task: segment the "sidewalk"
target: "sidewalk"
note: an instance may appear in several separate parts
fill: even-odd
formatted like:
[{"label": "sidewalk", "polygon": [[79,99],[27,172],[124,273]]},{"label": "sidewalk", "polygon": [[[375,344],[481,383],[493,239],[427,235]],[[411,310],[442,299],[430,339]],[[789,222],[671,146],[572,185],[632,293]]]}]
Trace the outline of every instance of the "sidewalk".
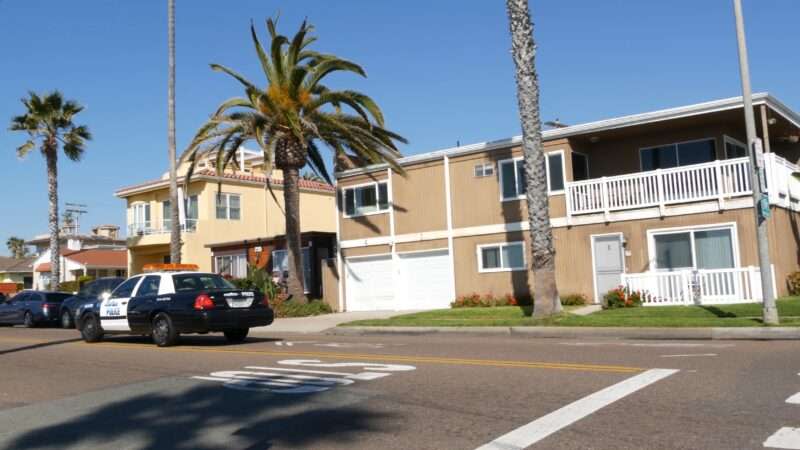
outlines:
[{"label": "sidewalk", "polygon": [[264,327],[251,328],[250,335],[260,334],[293,333],[303,334],[320,333],[326,330],[333,328],[342,323],[358,320],[377,319],[384,319],[398,314],[398,311],[368,311],[364,312],[350,312],[326,314],[322,315],[296,318],[276,318],[272,325]]},{"label": "sidewalk", "polygon": [[375,335],[388,334],[419,335],[438,334],[509,335],[537,338],[582,338],[587,339],[600,338],[677,340],[800,340],[800,327],[708,327],[704,328],[614,327],[543,327],[537,326],[517,327],[437,327],[366,326],[336,327],[325,334],[342,335]]}]

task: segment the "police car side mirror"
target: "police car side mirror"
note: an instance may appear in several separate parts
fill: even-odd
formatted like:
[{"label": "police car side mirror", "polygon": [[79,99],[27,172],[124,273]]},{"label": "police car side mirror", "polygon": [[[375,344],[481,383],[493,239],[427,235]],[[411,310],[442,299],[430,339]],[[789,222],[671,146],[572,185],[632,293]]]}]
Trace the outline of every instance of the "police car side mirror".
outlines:
[{"label": "police car side mirror", "polygon": [[111,295],[111,293],[107,291],[105,292],[104,292],[100,295],[100,299],[104,301],[110,299]]}]

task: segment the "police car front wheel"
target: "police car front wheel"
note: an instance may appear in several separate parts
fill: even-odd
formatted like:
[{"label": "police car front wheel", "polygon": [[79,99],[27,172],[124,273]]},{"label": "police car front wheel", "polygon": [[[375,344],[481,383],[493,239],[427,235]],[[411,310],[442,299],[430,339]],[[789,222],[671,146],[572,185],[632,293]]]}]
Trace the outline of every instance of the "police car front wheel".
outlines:
[{"label": "police car front wheel", "polygon": [[99,342],[103,337],[103,333],[97,316],[92,314],[85,316],[81,323],[81,334],[85,342],[90,343]]},{"label": "police car front wheel", "polygon": [[179,335],[169,316],[165,313],[159,313],[153,318],[152,325],[152,338],[158,347],[165,347],[173,345],[177,342]]}]

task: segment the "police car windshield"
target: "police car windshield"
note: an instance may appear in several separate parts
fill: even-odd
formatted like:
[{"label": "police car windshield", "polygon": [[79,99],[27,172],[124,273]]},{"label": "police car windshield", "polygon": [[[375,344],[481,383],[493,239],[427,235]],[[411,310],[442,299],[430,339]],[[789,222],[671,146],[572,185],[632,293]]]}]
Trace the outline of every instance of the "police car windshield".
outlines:
[{"label": "police car windshield", "polygon": [[235,287],[229,282],[219,275],[211,274],[183,274],[179,275],[173,275],[173,280],[176,293],[177,292],[191,291],[213,289],[235,289]]}]

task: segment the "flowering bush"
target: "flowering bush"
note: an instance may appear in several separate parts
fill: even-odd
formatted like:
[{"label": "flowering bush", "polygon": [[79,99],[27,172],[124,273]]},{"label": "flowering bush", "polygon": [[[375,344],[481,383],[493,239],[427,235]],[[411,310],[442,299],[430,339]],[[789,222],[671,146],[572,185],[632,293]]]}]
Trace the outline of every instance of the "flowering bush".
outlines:
[{"label": "flowering bush", "polygon": [[487,294],[481,295],[476,293],[459,296],[451,303],[451,308],[476,307],[516,306],[520,306],[520,301],[511,294],[506,294],[501,297],[495,297],[491,294]]},{"label": "flowering bush", "polygon": [[642,305],[642,297],[640,292],[636,291],[631,292],[630,290],[621,286],[610,291],[604,296],[603,307],[604,309],[608,309],[632,307],[637,307]]}]

